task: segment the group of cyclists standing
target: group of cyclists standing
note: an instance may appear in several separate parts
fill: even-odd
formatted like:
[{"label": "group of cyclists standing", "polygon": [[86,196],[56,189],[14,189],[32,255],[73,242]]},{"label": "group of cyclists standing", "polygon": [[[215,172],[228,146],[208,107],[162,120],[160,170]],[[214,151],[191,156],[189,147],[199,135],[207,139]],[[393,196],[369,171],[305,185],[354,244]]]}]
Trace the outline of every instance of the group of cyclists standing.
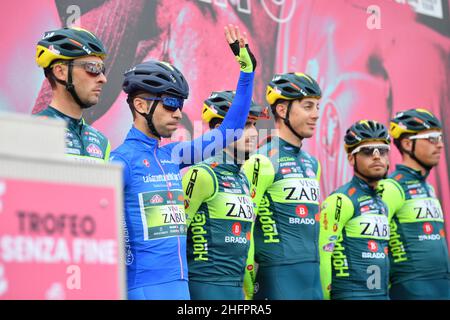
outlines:
[{"label": "group of cyclists standing", "polygon": [[[344,146],[354,173],[352,180],[338,189],[321,202],[320,186],[321,170],[319,160],[302,149],[303,141],[314,136],[322,91],[315,79],[300,72],[275,74],[267,85],[266,99],[273,115],[277,134],[258,147],[256,121],[268,117],[268,110],[252,101],[254,73],[257,63],[248,45],[247,37],[236,25],[225,26],[225,37],[240,68],[236,90],[214,91],[204,102],[201,113],[210,130],[194,140],[161,145],[161,138],[170,138],[181,120],[184,101],[189,96],[189,85],[182,73],[168,62],[152,60],[138,64],[124,73],[123,87],[134,121],[123,143],[110,153],[110,144],[105,136],[84,122],[82,112],[98,102],[102,87],[106,82],[104,60],[107,53],[102,43],[93,33],[81,28],[65,28],[47,32],[38,43],[36,59],[52,87],[52,102],[39,116],[62,118],[67,122],[66,139],[68,157],[83,161],[120,163],[123,167],[124,224],[128,237],[124,241],[127,270],[128,299],[216,299],[223,300],[266,299],[450,299],[450,268],[442,209],[431,185],[426,182],[427,175],[438,164],[443,145],[441,122],[426,109],[412,109],[397,113],[390,123],[390,128],[374,120],[358,120],[345,133]],[[402,163],[388,176],[391,137],[402,156]],[[183,176],[179,170],[190,167]]]}]

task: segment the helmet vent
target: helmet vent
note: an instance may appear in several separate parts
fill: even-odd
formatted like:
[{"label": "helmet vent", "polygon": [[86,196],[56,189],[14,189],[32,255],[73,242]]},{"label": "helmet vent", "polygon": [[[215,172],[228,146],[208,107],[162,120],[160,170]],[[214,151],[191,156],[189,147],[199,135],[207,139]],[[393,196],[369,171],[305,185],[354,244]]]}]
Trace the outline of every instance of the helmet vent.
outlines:
[{"label": "helmet vent", "polygon": [[46,41],[50,42],[54,42],[62,40],[66,38],[65,36],[61,35],[55,35],[53,36],[46,40]]},{"label": "helmet vent", "polygon": [[278,85],[282,84],[289,83],[289,81],[285,79],[280,79],[276,81],[273,82]]},{"label": "helmet vent", "polygon": [[163,74],[159,74],[155,75],[159,78],[160,78],[168,82],[172,82],[172,80],[170,78]]},{"label": "helmet vent", "polygon": [[305,89],[308,93],[312,95],[316,94],[316,91],[308,87],[305,88]]},{"label": "helmet vent", "polygon": [[151,74],[147,71],[143,70],[135,70],[134,73],[136,75],[149,75]]},{"label": "helmet vent", "polygon": [[223,102],[224,99],[219,97],[217,97],[210,100],[215,103],[222,102]]},{"label": "helmet vent", "polygon": [[101,49],[96,45],[92,43],[89,43],[89,47],[93,49],[94,51],[99,52],[103,52],[103,50]]},{"label": "helmet vent", "polygon": [[285,91],[289,93],[290,93],[294,94],[298,92],[298,91],[294,89],[291,87],[285,87],[284,90]]},{"label": "helmet vent", "polygon": [[145,82],[144,83],[149,85],[153,87],[160,87],[161,85],[161,83],[151,80],[144,80],[141,82]]},{"label": "helmet vent", "polygon": [[65,43],[60,45],[60,47],[63,49],[71,51],[77,50],[81,49],[80,48],[72,44],[68,43]]}]

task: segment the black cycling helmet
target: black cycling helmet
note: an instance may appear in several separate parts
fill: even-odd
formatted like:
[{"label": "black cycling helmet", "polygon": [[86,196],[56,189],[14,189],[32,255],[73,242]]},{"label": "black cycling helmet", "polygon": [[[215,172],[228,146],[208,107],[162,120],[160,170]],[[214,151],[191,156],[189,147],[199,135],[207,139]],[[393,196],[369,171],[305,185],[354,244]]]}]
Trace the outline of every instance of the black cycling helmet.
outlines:
[{"label": "black cycling helmet", "polygon": [[386,144],[390,144],[391,140],[387,129],[384,125],[376,121],[372,120],[360,120],[352,125],[346,132],[344,139],[345,144],[344,145],[346,152],[349,153],[354,149],[360,144],[364,142],[373,141],[378,141]]},{"label": "black cycling helmet", "polygon": [[319,98],[323,95],[317,82],[311,77],[303,73],[285,73],[283,74],[276,74],[268,84],[266,90],[266,99],[269,105],[273,106],[277,100],[281,99],[284,100],[290,100],[301,99],[305,97],[312,97]]},{"label": "black cycling helmet", "polygon": [[74,28],[64,28],[46,32],[41,40],[37,43],[36,52],[36,61],[39,66],[43,68],[47,68],[56,60],[71,60],[86,56],[97,56],[103,59],[106,57],[107,53],[101,41],[93,34],[86,29],[72,27]]},{"label": "black cycling helmet", "polygon": [[[202,113],[202,118],[205,123],[210,123],[214,119],[222,119],[224,118],[232,103],[235,96],[235,91],[220,91],[218,92],[212,92],[210,96],[204,101]],[[249,118],[260,119],[268,119],[268,113],[266,108],[257,104],[252,100],[249,113]]]},{"label": "black cycling helmet", "polygon": [[151,60],[138,65],[125,72],[124,76],[123,89],[128,95],[138,91],[143,91],[157,95],[166,94],[172,96],[178,97],[183,99],[187,99],[189,94],[189,87],[187,82],[182,73],[174,66],[166,62]]},{"label": "black cycling helmet", "polygon": [[391,120],[390,127],[390,133],[394,139],[399,139],[403,133],[416,133],[421,131],[433,129],[437,129],[441,130],[442,126],[440,122],[432,113],[425,109],[411,109],[405,111],[397,112],[396,116]]}]

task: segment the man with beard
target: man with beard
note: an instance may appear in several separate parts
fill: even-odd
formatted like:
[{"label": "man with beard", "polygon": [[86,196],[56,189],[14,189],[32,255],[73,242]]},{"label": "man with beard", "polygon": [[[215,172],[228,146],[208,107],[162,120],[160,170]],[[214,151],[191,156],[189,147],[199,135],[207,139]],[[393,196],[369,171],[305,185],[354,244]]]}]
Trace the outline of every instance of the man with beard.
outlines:
[{"label": "man with beard", "polygon": [[376,192],[377,182],[386,176],[389,164],[388,160],[390,139],[387,128],[378,122],[370,120],[361,120],[352,125],[347,131],[344,140],[349,163],[354,168],[354,175],[351,181],[336,190],[322,203],[321,212],[320,235],[319,241],[320,249],[321,280],[325,299],[364,300],[388,300],[388,286],[389,266],[388,249],[389,231],[387,206]]},{"label": "man with beard", "polygon": [[[244,300],[243,280],[250,243],[250,235],[255,216],[252,200],[249,191],[249,184],[245,175],[241,170],[241,165],[256,148],[257,140],[257,131],[255,125],[258,119],[267,114],[264,108],[252,102],[249,115],[241,139],[227,146],[223,152],[191,168],[183,177],[183,188],[185,192],[185,208],[188,219],[187,252],[189,275],[189,287],[192,300]],[[202,114],[203,121],[207,123],[211,130],[219,126],[226,115],[234,99],[235,94],[231,91],[213,92],[204,103]]]},{"label": "man with beard", "polygon": [[431,170],[438,164],[443,147],[442,127],[440,122],[430,111],[423,109],[412,109],[398,113],[391,121],[390,131],[395,143],[403,158],[402,164],[397,165],[395,171],[385,180],[379,186],[383,199],[389,205],[391,234],[389,245],[391,266],[390,277],[391,286],[389,294],[391,299],[411,300],[438,299],[450,299],[450,267],[447,244],[445,238],[444,216],[440,203],[435,194],[434,189],[426,180]]},{"label": "man with beard", "polygon": [[67,122],[66,135],[66,154],[72,159],[93,162],[104,162],[109,160],[110,144],[107,138],[101,133],[87,124],[82,117],[83,111],[98,103],[102,87],[106,82],[104,60],[106,56],[106,52],[101,41],[93,34],[85,29],[77,28],[65,28],[46,32],[43,38],[37,43],[36,60],[38,65],[44,69],[44,73],[52,88],[52,100],[47,108],[36,114],[38,116],[62,119]]},{"label": "man with beard", "polygon": [[219,127],[192,141],[159,146],[161,137],[171,137],[181,119],[183,104],[189,93],[189,87],[182,73],[174,66],[166,62],[150,61],[137,65],[125,73],[123,88],[128,95],[128,102],[134,118],[134,123],[123,144],[112,152],[112,159],[123,164],[125,215],[125,228],[129,235],[129,241],[125,241],[126,252],[128,291],[128,299],[189,299],[188,277],[186,255],[186,221],[183,203],[184,199],[180,169],[208,158],[207,149],[219,150],[239,137],[235,130],[244,128],[250,107],[256,62],[248,47],[245,35],[241,35],[238,27],[228,25],[225,29],[225,36],[241,67],[240,76],[235,97],[228,113]]}]

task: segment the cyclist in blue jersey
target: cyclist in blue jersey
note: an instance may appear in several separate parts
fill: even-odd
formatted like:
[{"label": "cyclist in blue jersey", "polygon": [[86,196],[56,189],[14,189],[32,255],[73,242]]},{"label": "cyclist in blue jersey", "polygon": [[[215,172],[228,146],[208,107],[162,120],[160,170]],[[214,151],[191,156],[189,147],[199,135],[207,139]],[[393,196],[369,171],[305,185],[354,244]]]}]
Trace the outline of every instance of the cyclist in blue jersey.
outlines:
[{"label": "cyclist in blue jersey", "polygon": [[159,145],[161,137],[170,137],[176,129],[180,121],[183,104],[189,93],[189,87],[182,73],[169,63],[158,61],[148,61],[138,65],[126,72],[123,87],[134,118],[133,125],[122,145],[112,152],[111,160],[120,162],[124,169],[125,240],[128,292],[128,299],[189,299],[188,277],[186,257],[186,222],[182,184],[180,169],[193,164],[213,155],[222,150],[224,146],[238,139],[242,133],[250,108],[256,62],[248,47],[245,35],[241,35],[237,26],[225,26],[225,36],[233,52],[240,64],[241,70],[235,98],[225,118],[219,127],[192,141]]}]

